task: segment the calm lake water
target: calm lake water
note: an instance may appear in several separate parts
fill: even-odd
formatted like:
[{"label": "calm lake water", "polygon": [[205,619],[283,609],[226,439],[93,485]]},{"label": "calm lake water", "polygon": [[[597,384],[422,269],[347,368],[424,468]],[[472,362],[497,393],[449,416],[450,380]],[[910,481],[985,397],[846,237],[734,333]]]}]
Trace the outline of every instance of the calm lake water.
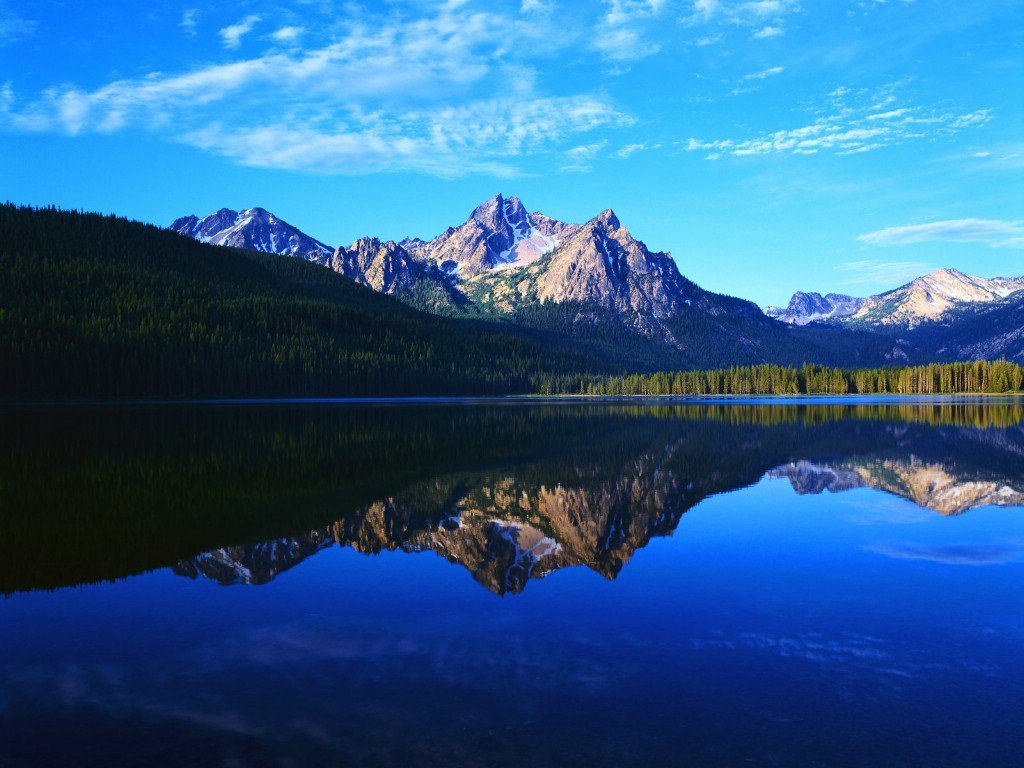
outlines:
[{"label": "calm lake water", "polygon": [[1020,399],[755,403],[317,403],[0,409],[0,685],[0,766],[940,766],[1015,765],[1024,750],[1024,405]]}]

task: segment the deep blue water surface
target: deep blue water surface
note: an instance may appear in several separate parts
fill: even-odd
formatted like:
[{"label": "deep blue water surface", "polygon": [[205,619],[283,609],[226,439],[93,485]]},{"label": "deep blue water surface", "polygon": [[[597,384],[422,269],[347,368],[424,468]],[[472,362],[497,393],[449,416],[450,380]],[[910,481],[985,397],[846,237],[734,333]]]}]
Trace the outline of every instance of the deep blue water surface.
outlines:
[{"label": "deep blue water surface", "polygon": [[[1024,428],[1013,403],[1004,411],[859,412],[838,405],[831,411],[742,412],[737,404],[708,410],[576,407],[509,424],[496,404],[466,421],[461,405],[394,410],[373,429],[344,408],[267,416],[267,405],[224,423],[216,410],[182,413],[103,411],[97,416],[10,415],[1,493],[7,545],[0,615],[0,765],[352,766],[961,766],[1018,764],[1024,751],[1024,482]],[[78,454],[55,443],[64,430],[86,428],[91,418],[117,422]],[[177,487],[188,530],[173,523]],[[254,468],[252,455],[270,450],[279,458]],[[359,463],[386,441],[371,470]]]}]

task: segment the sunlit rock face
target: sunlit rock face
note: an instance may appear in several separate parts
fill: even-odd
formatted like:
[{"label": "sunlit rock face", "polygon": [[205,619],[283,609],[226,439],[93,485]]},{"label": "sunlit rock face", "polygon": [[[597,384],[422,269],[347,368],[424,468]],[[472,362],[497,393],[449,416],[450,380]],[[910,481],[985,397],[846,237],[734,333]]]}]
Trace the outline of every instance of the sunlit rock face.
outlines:
[{"label": "sunlit rock face", "polygon": [[414,284],[424,273],[424,267],[411,258],[403,248],[392,241],[382,242],[375,238],[360,238],[348,248],[339,247],[335,250],[327,264],[332,270],[376,291],[387,294],[393,294],[399,291],[411,289]]},{"label": "sunlit rock face", "polygon": [[544,257],[519,269],[495,270],[480,274],[464,283],[463,289],[476,304],[502,312],[513,312],[519,307],[544,303],[572,303],[609,309],[643,332],[668,334],[659,321],[706,295],[682,276],[670,254],[650,251],[641,241],[634,239],[611,210],[606,210],[565,237],[556,248]]}]

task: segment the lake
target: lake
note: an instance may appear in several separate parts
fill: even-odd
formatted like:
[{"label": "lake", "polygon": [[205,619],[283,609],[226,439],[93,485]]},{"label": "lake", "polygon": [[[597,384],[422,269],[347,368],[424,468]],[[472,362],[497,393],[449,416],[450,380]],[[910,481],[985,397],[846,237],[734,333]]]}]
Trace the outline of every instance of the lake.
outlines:
[{"label": "lake", "polygon": [[0,407],[0,766],[156,766],[964,766],[1016,764],[1024,746],[1024,400],[1011,398],[877,399],[692,402],[314,402]]}]

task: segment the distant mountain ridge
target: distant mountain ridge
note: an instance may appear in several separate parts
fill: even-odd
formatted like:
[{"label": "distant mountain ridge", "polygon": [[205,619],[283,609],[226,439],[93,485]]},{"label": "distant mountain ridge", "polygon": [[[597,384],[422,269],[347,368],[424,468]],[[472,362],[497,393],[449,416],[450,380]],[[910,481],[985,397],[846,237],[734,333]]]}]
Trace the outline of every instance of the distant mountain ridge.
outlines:
[{"label": "distant mountain ridge", "polygon": [[949,311],[973,304],[988,304],[999,302],[1024,289],[1024,277],[1012,278],[997,277],[989,279],[969,275],[954,269],[940,269],[893,290],[867,299],[861,307],[849,320],[854,324],[911,329],[925,322],[941,320]]},{"label": "distant mountain ridge", "polygon": [[911,330],[923,323],[940,320],[951,311],[970,305],[998,303],[1024,289],[1024,276],[1015,278],[983,278],[966,274],[955,269],[944,268],[917,278],[906,284],[890,291],[864,298],[851,297],[839,294],[795,293],[786,308],[765,307],[763,311],[766,315],[790,324],[803,325],[813,322],[837,321],[878,330]]}]

